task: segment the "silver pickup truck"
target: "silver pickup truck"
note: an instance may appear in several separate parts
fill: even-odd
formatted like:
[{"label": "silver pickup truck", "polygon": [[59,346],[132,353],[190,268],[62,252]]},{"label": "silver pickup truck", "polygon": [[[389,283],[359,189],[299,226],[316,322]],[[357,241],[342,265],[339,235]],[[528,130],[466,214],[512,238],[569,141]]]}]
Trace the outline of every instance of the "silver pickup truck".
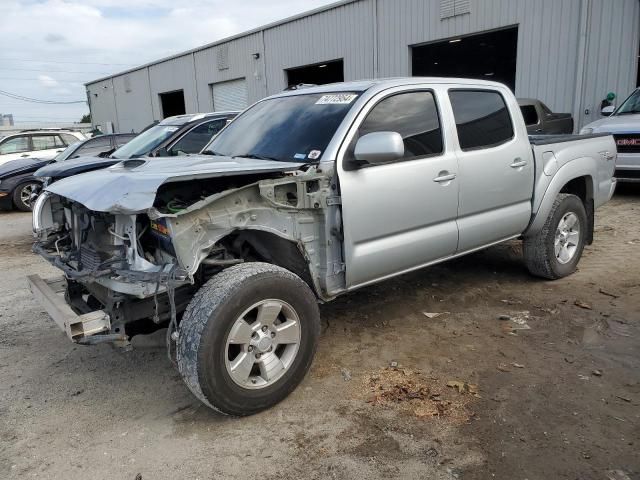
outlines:
[{"label": "silver pickup truck", "polygon": [[372,283],[473,252],[510,239],[523,239],[525,265],[536,276],[554,280],[573,273],[585,246],[593,241],[594,210],[610,199],[614,190],[615,143],[610,135],[529,137],[514,95],[503,84],[459,79],[410,78],[342,83],[287,92],[259,101],[236,118],[198,156],[127,160],[105,170],[75,176],[50,185],[34,206],[35,251],[65,273],[59,280],[29,276],[31,290],[72,341],[82,344],[109,342],[126,346],[133,335],[167,327],[167,347],[189,389],[207,406],[229,415],[249,415],[276,404],[298,386],[311,364],[321,331],[318,304]]}]

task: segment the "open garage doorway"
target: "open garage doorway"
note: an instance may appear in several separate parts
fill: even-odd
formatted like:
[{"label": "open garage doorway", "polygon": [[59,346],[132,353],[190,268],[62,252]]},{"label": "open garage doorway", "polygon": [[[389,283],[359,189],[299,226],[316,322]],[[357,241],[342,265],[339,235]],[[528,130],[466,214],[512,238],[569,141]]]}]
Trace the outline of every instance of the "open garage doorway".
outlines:
[{"label": "open garage doorway", "polygon": [[184,93],[182,89],[176,91],[168,92],[159,94],[163,118],[165,118],[177,115],[181,115],[186,113],[184,97]]},{"label": "open garage doorway", "polygon": [[288,88],[300,84],[315,84],[319,85],[344,81],[344,70],[343,59],[299,67],[286,70]]},{"label": "open garage doorway", "polygon": [[491,80],[506,84],[511,90],[515,90],[518,32],[518,26],[494,31],[453,38],[443,41],[412,47],[412,75],[417,76],[431,76],[456,77]]}]

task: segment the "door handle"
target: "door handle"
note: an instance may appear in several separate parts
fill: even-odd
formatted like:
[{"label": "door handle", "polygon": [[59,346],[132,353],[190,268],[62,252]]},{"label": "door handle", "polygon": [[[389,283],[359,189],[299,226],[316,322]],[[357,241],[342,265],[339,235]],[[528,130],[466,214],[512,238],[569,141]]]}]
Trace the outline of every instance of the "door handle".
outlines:
[{"label": "door handle", "polygon": [[439,176],[433,179],[434,182],[441,183],[449,182],[455,179],[457,174],[453,173],[449,173],[445,171],[439,173]]},{"label": "door handle", "polygon": [[516,158],[510,166],[510,167],[515,169],[520,168],[521,168],[527,165],[527,162],[519,158]]},{"label": "door handle", "polygon": [[27,157],[29,157],[29,154],[25,154],[21,155],[22,158]]}]

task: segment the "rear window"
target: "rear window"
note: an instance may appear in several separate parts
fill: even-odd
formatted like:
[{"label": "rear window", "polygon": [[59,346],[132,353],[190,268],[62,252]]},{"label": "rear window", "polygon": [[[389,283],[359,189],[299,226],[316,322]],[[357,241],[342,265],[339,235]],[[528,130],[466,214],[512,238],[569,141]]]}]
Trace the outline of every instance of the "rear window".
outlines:
[{"label": "rear window", "polygon": [[538,116],[535,107],[532,105],[524,105],[520,107],[526,126],[534,125],[538,123]]},{"label": "rear window", "polygon": [[460,146],[462,150],[469,150],[494,147],[513,139],[514,133],[512,122],[505,102],[501,94],[493,91],[479,90],[451,90],[449,94],[454,114]]}]

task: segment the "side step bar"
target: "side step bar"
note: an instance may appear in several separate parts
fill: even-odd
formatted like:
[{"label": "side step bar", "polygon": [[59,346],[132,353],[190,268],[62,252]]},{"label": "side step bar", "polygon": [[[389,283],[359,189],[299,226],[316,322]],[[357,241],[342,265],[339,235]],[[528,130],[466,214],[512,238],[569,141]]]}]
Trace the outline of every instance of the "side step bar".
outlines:
[{"label": "side step bar", "polygon": [[66,302],[64,298],[64,293],[66,289],[66,281],[64,277],[46,280],[37,275],[29,275],[27,278],[31,292],[38,301],[57,324],[73,342],[85,343],[81,339],[100,333],[110,331],[111,326],[109,315],[101,310],[95,311],[80,315],[76,314]]}]

